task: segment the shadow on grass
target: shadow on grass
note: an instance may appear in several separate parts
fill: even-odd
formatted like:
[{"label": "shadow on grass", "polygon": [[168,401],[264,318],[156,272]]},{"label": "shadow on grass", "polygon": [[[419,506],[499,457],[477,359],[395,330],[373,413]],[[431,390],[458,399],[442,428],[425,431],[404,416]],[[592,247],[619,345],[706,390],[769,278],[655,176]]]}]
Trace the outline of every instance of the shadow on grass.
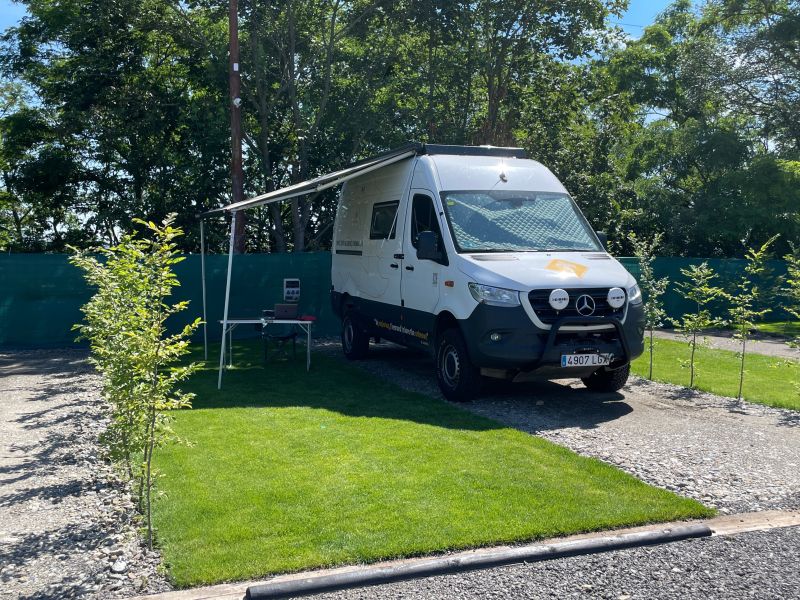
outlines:
[{"label": "shadow on grass", "polygon": [[[234,368],[225,371],[222,390],[217,390],[217,365],[208,363],[181,387],[184,391],[196,393],[192,409],[247,408],[282,408],[305,407],[330,411],[352,417],[394,419],[447,428],[481,431],[504,428],[500,424],[485,418],[477,417],[445,402],[403,390],[390,383],[329,356],[314,353],[310,372],[306,372],[304,347],[295,359],[264,363],[260,361],[259,347],[249,348],[240,343],[234,354]],[[201,358],[201,353],[192,357]]]},{"label": "shadow on grass", "polygon": [[[301,406],[322,409],[353,417],[398,419],[447,428],[478,430],[500,429],[509,426],[535,433],[539,431],[569,427],[592,429],[601,423],[621,418],[633,411],[621,393],[600,394],[547,381],[519,384],[489,381],[480,400],[462,406],[445,401],[438,392],[432,363],[428,355],[391,345],[373,348],[365,363],[386,362],[387,376],[381,377],[349,364],[341,358],[314,353],[310,373],[305,371],[305,348],[293,359],[264,363],[257,342],[237,344],[234,350],[234,368],[224,371],[223,390],[217,390],[217,364],[210,360],[183,388],[197,395],[193,403],[194,409],[247,407],[284,408]],[[491,411],[481,408],[498,403],[512,406],[511,416],[502,424],[495,421]],[[202,359],[202,353],[196,351],[192,359]],[[397,387],[421,389],[421,393]],[[403,379],[414,383],[405,387]],[[518,424],[512,414],[520,416]]]}]

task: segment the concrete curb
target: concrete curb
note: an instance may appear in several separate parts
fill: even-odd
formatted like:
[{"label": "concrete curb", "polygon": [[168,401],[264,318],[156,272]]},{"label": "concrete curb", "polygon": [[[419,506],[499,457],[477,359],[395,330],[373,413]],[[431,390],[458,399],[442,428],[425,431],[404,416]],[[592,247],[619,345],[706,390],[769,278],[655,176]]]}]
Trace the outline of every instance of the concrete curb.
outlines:
[{"label": "concrete curb", "polygon": [[661,530],[623,534],[612,536],[506,549],[472,555],[429,559],[390,567],[368,567],[356,571],[285,581],[270,582],[248,587],[245,596],[250,600],[261,600],[301,596],[350,588],[383,584],[397,581],[501,566],[524,562],[533,562],[586,554],[659,544],[713,535],[712,529],[706,524],[680,526]]}]

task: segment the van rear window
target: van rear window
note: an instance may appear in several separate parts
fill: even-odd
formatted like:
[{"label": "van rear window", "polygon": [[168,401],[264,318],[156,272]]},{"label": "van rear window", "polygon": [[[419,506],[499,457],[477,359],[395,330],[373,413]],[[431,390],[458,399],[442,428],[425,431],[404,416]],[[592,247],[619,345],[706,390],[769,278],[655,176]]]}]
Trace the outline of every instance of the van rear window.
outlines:
[{"label": "van rear window", "polygon": [[376,203],[373,207],[370,230],[370,240],[389,239],[394,239],[396,234],[396,216],[399,205],[399,201],[392,201],[388,202]]}]

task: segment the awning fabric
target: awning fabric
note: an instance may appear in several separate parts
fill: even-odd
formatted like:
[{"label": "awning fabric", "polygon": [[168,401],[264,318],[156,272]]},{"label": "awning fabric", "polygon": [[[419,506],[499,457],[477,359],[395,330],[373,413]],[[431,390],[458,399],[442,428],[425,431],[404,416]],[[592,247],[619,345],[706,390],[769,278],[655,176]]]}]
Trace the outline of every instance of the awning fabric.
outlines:
[{"label": "awning fabric", "polygon": [[201,216],[207,216],[225,212],[232,212],[280,201],[320,191],[337,185],[365,173],[398,161],[406,159],[418,154],[423,146],[417,143],[411,143],[378,156],[367,159],[341,170],[277,190],[206,212]]}]

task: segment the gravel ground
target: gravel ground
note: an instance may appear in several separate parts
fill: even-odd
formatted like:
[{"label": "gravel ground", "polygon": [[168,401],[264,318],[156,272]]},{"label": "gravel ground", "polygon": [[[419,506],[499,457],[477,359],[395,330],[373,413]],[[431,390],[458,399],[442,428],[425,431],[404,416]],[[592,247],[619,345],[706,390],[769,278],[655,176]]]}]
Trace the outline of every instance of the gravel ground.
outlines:
[{"label": "gravel ground", "polygon": [[800,578],[797,573],[800,560],[800,527],[692,540],[659,546],[633,549],[442,576],[313,596],[319,600],[456,598],[460,599],[513,598],[601,598],[614,600],[663,599],[763,599],[788,600],[800,598]]},{"label": "gravel ground", "polygon": [[[545,438],[585,455],[601,459],[622,469],[649,483],[672,490],[720,509],[721,513],[800,509],[800,413],[690,391],[680,387],[634,378],[620,393],[601,394],[588,391],[579,380],[512,385],[492,381],[481,399],[462,405],[466,409],[516,428]],[[402,387],[440,398],[432,362],[427,356],[385,343],[371,348],[369,359],[354,364]],[[340,350],[331,342],[324,347],[334,355]]]},{"label": "gravel ground", "polygon": [[[784,339],[760,334],[755,334],[754,339],[748,340],[746,347],[748,353],[754,353],[793,359],[800,359],[800,348],[794,348],[788,345]],[[727,350],[739,352],[741,348],[741,342],[733,338],[733,331],[715,331],[703,336],[704,342],[711,348]],[[686,341],[682,335],[673,331],[662,330],[655,332],[655,337],[660,338],[681,341]]]},{"label": "gravel ground", "polygon": [[129,494],[108,465],[100,459],[96,440],[105,423],[102,404],[99,399],[99,379],[85,360],[86,352],[77,350],[20,351],[0,355],[0,598],[112,598],[169,588],[157,571],[160,557],[141,548],[132,521],[134,513]]}]

